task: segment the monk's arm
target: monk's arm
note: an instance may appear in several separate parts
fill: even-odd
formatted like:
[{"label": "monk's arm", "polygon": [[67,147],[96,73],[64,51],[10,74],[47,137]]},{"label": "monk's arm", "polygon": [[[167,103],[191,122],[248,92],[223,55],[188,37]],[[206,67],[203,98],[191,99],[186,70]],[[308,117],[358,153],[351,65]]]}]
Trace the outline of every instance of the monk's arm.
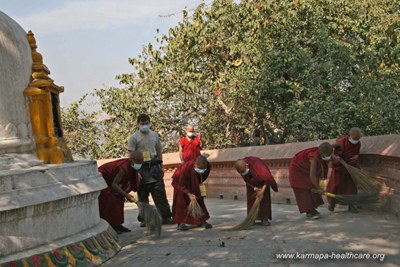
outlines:
[{"label": "monk's arm", "polygon": [[180,143],[179,145],[179,156],[182,163],[183,161],[182,146]]},{"label": "monk's arm", "polygon": [[129,201],[131,201],[132,196],[129,195],[129,194],[122,190],[120,186],[119,185],[121,182],[125,174],[125,171],[121,168],[120,168],[116,176],[115,176],[112,184],[112,188],[118,193],[122,196],[123,196]]},{"label": "monk's arm", "polygon": [[265,191],[267,187],[267,184],[264,184],[261,189],[257,190],[256,191],[257,197],[259,197],[263,196]]},{"label": "monk's arm", "polygon": [[350,163],[357,163],[358,159],[359,159],[359,155],[354,155],[354,156],[350,158]]},{"label": "monk's arm", "polygon": [[315,188],[320,191],[324,191],[323,190],[320,186],[317,179],[316,175],[317,167],[317,163],[315,159],[311,158],[310,159],[310,179],[311,183],[314,187]]},{"label": "monk's arm", "polygon": [[342,150],[342,145],[340,143],[336,142],[332,143],[331,145],[335,151],[339,154],[341,154],[343,149]]},{"label": "monk's arm", "polygon": [[257,180],[260,180],[264,182],[264,184],[269,185],[270,185],[273,190],[273,191],[278,192],[278,186],[276,182],[269,169],[263,163],[258,165],[257,166],[257,170],[255,174],[253,175],[257,177]]},{"label": "monk's arm", "polygon": [[201,149],[203,146],[203,142],[202,141],[200,131],[198,135],[199,141],[199,145]]},{"label": "monk's arm", "polygon": [[188,188],[184,185],[183,180],[182,174],[183,176],[184,174],[185,173],[181,171],[183,170],[178,169],[174,174],[172,178],[172,184],[173,188],[184,193],[188,195],[189,194],[191,193]]}]

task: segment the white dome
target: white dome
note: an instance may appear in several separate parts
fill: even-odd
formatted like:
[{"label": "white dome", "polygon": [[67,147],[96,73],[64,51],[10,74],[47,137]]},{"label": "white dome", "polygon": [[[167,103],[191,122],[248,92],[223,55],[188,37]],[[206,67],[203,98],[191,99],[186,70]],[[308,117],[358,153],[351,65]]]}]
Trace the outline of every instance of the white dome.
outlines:
[{"label": "white dome", "polygon": [[32,152],[33,146],[31,127],[27,104],[23,92],[28,86],[30,80],[32,65],[32,59],[31,50],[27,38],[26,33],[22,27],[10,17],[0,11],[0,154],[11,153]]}]

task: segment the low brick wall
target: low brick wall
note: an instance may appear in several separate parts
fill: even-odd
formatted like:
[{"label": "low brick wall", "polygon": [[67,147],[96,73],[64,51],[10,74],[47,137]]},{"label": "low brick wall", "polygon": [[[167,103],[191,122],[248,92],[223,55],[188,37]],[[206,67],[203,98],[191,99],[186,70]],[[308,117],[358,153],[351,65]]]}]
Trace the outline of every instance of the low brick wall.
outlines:
[{"label": "low brick wall", "polygon": [[[313,142],[294,143],[279,145],[275,145],[252,147],[248,147],[214,150],[207,150],[202,151],[209,154],[209,160],[212,166],[209,178],[206,183],[208,197],[214,198],[235,199],[244,200],[246,194],[244,182],[233,166],[234,162],[238,159],[248,156],[255,156],[264,160],[269,167],[274,177],[278,184],[279,192],[272,192],[271,198],[274,203],[281,203],[292,204],[296,203],[294,195],[289,183],[289,166],[291,158],[299,151],[310,147],[317,146],[324,141],[311,141]],[[400,210],[400,135],[385,135],[379,136],[363,137],[360,158],[361,168],[365,170],[373,177],[377,178],[382,182],[381,201],[375,208],[388,210],[399,216]],[[170,153],[164,154],[165,180],[170,198],[172,193],[171,182],[171,177],[174,171],[179,165],[179,158],[178,153]],[[326,141],[332,142],[335,140],[327,140]]]},{"label": "low brick wall", "polygon": [[[297,152],[310,147],[317,146],[324,141],[313,141],[311,142],[293,143],[278,145],[274,145],[251,147],[247,147],[202,151],[209,154],[208,158],[212,167],[209,178],[206,182],[207,186],[207,193],[208,197],[215,198],[233,199],[244,200],[246,194],[245,185],[241,177],[234,169],[233,165],[236,160],[248,156],[255,156],[264,160],[269,167],[274,177],[278,184],[279,192],[272,192],[271,196],[274,203],[281,203],[292,204],[296,203],[288,178],[290,160]],[[360,156],[361,169],[367,170],[369,174],[382,182],[381,201],[375,208],[382,209],[392,212],[398,216],[400,213],[400,135],[385,135],[379,136],[363,137],[361,140],[362,144]],[[176,168],[180,166],[180,162],[178,153],[167,153],[163,155],[164,161],[165,174],[164,179],[166,186],[168,197],[172,198],[173,189],[171,185],[171,177]],[[332,142],[335,140],[323,140]],[[100,164],[105,161],[99,161]]]}]

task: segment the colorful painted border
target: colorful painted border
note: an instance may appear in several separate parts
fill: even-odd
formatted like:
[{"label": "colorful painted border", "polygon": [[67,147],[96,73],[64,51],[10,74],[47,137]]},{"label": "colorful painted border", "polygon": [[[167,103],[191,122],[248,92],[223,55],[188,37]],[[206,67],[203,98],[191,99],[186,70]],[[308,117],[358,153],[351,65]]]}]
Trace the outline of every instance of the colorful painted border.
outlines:
[{"label": "colorful painted border", "polygon": [[0,267],[76,267],[88,267],[97,266],[109,259],[119,252],[121,248],[118,237],[115,232],[110,226],[106,231],[97,235],[81,241],[73,243],[57,249],[6,263],[0,264]]}]

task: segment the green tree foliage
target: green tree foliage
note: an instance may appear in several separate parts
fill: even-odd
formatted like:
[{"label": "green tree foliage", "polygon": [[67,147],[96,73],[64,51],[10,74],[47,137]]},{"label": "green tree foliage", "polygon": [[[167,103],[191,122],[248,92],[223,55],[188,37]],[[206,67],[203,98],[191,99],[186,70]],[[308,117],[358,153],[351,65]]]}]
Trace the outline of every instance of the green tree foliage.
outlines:
[{"label": "green tree foliage", "polygon": [[[208,147],[219,148],[246,144],[244,134],[250,139],[253,129],[258,130],[264,143],[270,144],[331,138],[344,134],[353,126],[362,127],[367,135],[375,135],[400,132],[400,2],[390,0],[367,0],[353,1],[341,0],[265,1],[259,0],[235,2],[227,0],[215,0],[211,6],[201,4],[190,14],[184,10],[182,21],[166,34],[157,34],[154,44],[148,44],[138,56],[129,60],[133,67],[132,73],[119,75],[120,87],[95,90],[93,94],[99,99],[101,111],[94,114],[84,114],[81,103],[73,104],[65,113],[67,138],[76,145],[75,153],[88,157],[113,157],[125,155],[127,139],[132,132],[136,117],[140,112],[151,115],[154,130],[160,133],[166,151],[176,151],[178,138],[183,132],[181,128],[189,122],[195,123],[202,131],[202,136]],[[89,142],[76,142],[80,136]],[[97,114],[107,114],[99,121]]]}]

